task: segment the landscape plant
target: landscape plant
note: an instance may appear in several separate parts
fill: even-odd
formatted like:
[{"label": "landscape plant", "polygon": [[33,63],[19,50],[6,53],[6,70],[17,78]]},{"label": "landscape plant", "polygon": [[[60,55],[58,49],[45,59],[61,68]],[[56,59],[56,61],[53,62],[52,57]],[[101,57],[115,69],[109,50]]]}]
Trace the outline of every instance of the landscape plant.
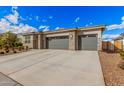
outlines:
[{"label": "landscape plant", "polygon": [[124,51],[120,51],[120,56],[123,61],[124,59]]},{"label": "landscape plant", "polygon": [[19,39],[18,39],[16,34],[12,33],[10,31],[0,34],[0,54],[10,53],[8,52],[13,51],[13,53],[14,53],[18,52],[16,50],[22,51],[24,48],[23,44],[20,42],[19,43]]},{"label": "landscape plant", "polygon": [[124,51],[120,51],[120,56],[122,60],[121,61],[118,65],[120,68],[124,70]]}]

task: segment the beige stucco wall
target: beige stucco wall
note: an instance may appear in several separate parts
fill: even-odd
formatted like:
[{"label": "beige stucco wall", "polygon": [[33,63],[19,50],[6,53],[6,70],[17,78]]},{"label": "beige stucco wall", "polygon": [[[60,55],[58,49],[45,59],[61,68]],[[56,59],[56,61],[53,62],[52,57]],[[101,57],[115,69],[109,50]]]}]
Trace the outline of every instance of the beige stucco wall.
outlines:
[{"label": "beige stucco wall", "polygon": [[102,33],[101,29],[97,29],[95,30],[87,30],[89,31],[79,30],[80,31],[76,30],[78,31],[73,31],[62,33],[47,34],[40,35],[39,33],[38,38],[38,49],[41,49],[46,48],[46,37],[50,37],[61,36],[69,36],[69,49],[72,50],[78,50],[78,36],[81,35],[96,34],[97,34],[98,44],[97,43],[98,50],[101,50],[102,48],[102,40],[101,35],[102,37]]},{"label": "beige stucco wall", "polygon": [[76,32],[74,30],[73,32],[69,32],[69,50],[75,50],[76,48]]},{"label": "beige stucco wall", "polygon": [[[63,32],[60,31],[56,32],[57,31],[53,32],[55,31],[48,33],[45,32],[32,34],[30,35],[31,37],[31,43],[27,44],[24,43],[26,42],[23,42],[23,44],[28,46],[31,48],[35,48],[34,47],[37,49],[45,49],[46,47],[46,38],[49,37],[64,36],[69,36],[69,49],[72,50],[78,50],[78,36],[81,35],[95,34],[97,35],[97,39],[98,43],[97,45],[98,49],[97,47],[98,50],[102,50],[102,37],[101,39],[102,35],[102,29],[100,28],[98,29],[87,29],[89,30],[85,29],[87,30],[81,29],[77,29],[69,31],[68,30]],[[37,35],[37,40],[34,40],[34,39]],[[22,41],[25,41],[24,39],[25,39],[23,36]]]},{"label": "beige stucco wall", "polygon": [[24,46],[28,46],[29,48],[33,48],[33,41],[34,43],[33,39],[33,35],[30,35],[30,43],[25,43],[25,36],[27,35],[18,34],[17,37],[21,40],[18,40],[22,43],[23,43]]},{"label": "beige stucco wall", "polygon": [[44,35],[40,34],[38,36],[38,49],[43,49],[43,36]]},{"label": "beige stucco wall", "polygon": [[47,34],[46,37],[50,37],[61,36],[68,36],[69,34],[69,32],[64,32],[66,33],[57,33],[51,34]]}]

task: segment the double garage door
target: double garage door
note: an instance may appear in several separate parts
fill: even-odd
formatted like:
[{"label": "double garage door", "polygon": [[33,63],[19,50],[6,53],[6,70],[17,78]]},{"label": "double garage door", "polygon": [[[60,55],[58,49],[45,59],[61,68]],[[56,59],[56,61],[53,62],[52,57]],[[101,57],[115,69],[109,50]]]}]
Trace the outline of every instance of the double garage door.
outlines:
[{"label": "double garage door", "polygon": [[[83,36],[78,36],[78,49],[81,50],[97,50],[97,35],[81,35]],[[48,37],[47,40],[46,45],[47,49],[69,49],[69,36],[59,36],[57,37]]]},{"label": "double garage door", "polygon": [[46,45],[47,49],[68,49],[69,47],[69,37],[67,36],[60,36],[56,37],[51,37],[47,38],[47,42]]}]

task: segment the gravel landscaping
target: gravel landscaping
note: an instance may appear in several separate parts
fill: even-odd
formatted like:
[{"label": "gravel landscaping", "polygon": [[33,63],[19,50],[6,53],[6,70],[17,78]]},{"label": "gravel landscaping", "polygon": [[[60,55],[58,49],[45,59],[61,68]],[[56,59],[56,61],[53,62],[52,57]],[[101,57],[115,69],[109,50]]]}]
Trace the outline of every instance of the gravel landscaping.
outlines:
[{"label": "gravel landscaping", "polygon": [[103,72],[104,78],[106,85],[111,86],[111,85],[114,86],[119,86],[124,85],[124,70],[120,68],[119,68],[118,64],[119,65],[121,61],[122,63],[122,61],[119,54],[117,53],[112,53],[100,52],[99,54],[102,68]]}]

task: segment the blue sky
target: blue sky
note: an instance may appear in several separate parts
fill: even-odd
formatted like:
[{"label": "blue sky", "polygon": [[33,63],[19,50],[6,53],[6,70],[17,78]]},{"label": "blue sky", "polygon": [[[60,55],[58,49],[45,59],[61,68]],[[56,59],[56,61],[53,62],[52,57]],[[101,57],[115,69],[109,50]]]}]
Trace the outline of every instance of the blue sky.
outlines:
[{"label": "blue sky", "polygon": [[119,34],[124,32],[124,7],[118,6],[120,7],[104,6],[106,7],[96,6],[55,6],[38,6],[22,6],[16,7],[6,6],[2,7],[1,5],[0,10],[0,32],[4,32],[6,30],[10,30],[14,32],[26,32],[35,30],[38,31],[44,31],[58,29],[63,28],[67,28],[82,27],[100,25],[107,25],[107,29],[105,30],[103,34],[103,38],[108,39],[117,37]]}]

